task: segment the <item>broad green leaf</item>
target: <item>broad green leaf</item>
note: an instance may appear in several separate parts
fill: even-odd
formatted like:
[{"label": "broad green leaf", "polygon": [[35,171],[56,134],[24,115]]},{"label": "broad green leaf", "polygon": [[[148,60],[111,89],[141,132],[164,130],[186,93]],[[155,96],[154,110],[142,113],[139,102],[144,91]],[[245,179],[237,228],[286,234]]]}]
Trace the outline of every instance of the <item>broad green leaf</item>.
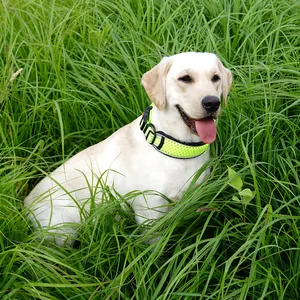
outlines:
[{"label": "broad green leaf", "polygon": [[233,196],[232,199],[233,201],[240,202],[241,201],[237,196]]},{"label": "broad green leaf", "polygon": [[228,176],[229,180],[228,184],[235,189],[240,192],[242,190],[243,182],[241,178],[234,170],[229,167],[227,167],[228,169]]},{"label": "broad green leaf", "polygon": [[247,188],[248,189],[244,189],[239,192],[239,194],[241,197],[242,201],[244,204],[248,204],[254,197],[255,193],[249,189]]}]

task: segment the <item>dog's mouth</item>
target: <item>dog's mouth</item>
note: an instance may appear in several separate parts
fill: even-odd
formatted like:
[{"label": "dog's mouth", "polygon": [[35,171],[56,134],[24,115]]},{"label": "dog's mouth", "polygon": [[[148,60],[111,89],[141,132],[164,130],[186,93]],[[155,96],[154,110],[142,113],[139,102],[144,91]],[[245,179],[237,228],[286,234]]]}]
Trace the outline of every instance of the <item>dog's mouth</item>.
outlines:
[{"label": "dog's mouth", "polygon": [[179,105],[176,105],[177,108],[185,124],[188,126],[192,133],[197,134],[200,138],[203,143],[209,144],[213,143],[216,138],[216,124],[215,120],[212,116],[208,116],[204,118],[200,119],[194,119],[189,117]]}]

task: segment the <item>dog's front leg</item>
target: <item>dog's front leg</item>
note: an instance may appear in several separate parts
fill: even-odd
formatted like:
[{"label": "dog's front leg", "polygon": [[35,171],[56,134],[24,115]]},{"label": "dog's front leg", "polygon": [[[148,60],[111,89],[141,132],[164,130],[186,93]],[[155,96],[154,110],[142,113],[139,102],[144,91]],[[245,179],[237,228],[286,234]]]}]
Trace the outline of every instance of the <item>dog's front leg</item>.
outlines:
[{"label": "dog's front leg", "polygon": [[[168,201],[161,196],[159,195],[138,195],[134,200],[132,204],[132,208],[133,208],[135,214],[135,218],[138,224],[143,224],[143,223],[147,224],[158,219],[164,215],[169,209],[167,205],[168,205]],[[149,241],[149,243],[154,243],[158,238],[154,238]]]}]

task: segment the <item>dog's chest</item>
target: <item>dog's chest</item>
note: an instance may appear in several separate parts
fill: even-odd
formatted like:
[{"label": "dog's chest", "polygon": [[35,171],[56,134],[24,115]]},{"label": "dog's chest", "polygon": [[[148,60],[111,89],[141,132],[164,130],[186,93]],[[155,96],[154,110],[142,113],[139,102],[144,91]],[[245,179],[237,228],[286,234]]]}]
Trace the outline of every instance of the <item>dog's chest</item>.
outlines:
[{"label": "dog's chest", "polygon": [[[193,176],[209,158],[209,153],[207,152],[199,157],[192,159],[179,159],[168,157],[158,151],[154,150],[156,152],[151,154],[151,159],[144,156],[143,160],[139,159],[139,164],[133,162],[137,160],[127,160],[127,164],[126,168],[122,168],[125,176],[121,176],[115,172],[114,177],[114,187],[119,188],[119,192],[123,193],[127,193],[133,190],[152,190],[160,192],[170,198],[175,200],[181,197],[183,193],[189,185],[190,181]],[[203,180],[203,177],[207,174],[207,170],[199,177],[199,181]]]},{"label": "dog's chest", "polygon": [[[178,159],[174,159],[170,158],[171,162],[167,160],[163,165],[163,169],[158,170],[163,174],[163,180],[160,185],[160,189],[165,195],[174,200],[181,198],[183,193],[189,185],[191,180],[195,174],[201,167],[209,157],[209,153],[207,152],[201,157],[193,159],[184,159],[186,160]],[[197,182],[202,181],[206,173],[205,171],[199,178]],[[157,173],[156,176],[160,176]]]}]

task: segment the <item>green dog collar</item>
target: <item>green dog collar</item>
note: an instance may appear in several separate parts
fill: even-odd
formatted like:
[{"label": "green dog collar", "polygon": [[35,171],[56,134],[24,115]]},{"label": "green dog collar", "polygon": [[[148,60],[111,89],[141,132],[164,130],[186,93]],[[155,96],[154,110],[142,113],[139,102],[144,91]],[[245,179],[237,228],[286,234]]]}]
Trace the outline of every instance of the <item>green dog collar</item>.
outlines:
[{"label": "green dog collar", "polygon": [[175,158],[184,159],[188,159],[197,157],[204,153],[209,147],[209,144],[204,144],[203,142],[193,143],[185,143],[177,140],[161,131],[156,131],[155,126],[151,122],[151,114],[152,106],[148,106],[145,111],[140,122],[140,128],[145,135],[147,142],[152,145],[155,149],[164,154],[171,157]]}]

